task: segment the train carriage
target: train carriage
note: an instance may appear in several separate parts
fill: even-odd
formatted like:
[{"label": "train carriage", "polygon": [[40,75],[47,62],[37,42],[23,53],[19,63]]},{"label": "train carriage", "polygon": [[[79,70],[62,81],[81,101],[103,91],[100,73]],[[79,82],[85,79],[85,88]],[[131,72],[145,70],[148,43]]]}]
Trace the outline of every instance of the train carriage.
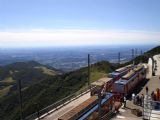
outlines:
[{"label": "train carriage", "polygon": [[91,96],[97,94],[99,90],[106,92],[106,91],[110,91],[111,90],[112,82],[113,78],[112,78],[104,77],[106,78],[102,78],[92,83],[91,84]]},{"label": "train carriage", "polygon": [[136,67],[127,74],[126,75],[122,77],[123,78],[117,81],[113,84],[113,91],[114,93],[118,93],[127,95],[131,93],[133,90],[134,88],[135,90],[136,85],[138,85],[141,81],[145,79],[146,75],[145,69],[143,65],[139,65]]},{"label": "train carriage", "polygon": [[110,75],[108,76],[113,78],[113,83],[118,80],[123,76],[126,74],[128,74],[126,73],[135,67],[133,65],[129,65],[118,69],[117,69],[113,72],[109,74]]},{"label": "train carriage", "polygon": [[[114,95],[111,93],[106,93],[105,96],[101,101],[101,117],[105,116],[108,112],[112,110],[114,105]],[[99,108],[98,104],[95,106],[87,112],[84,114],[79,118],[76,120],[97,120],[99,116],[99,113],[98,115],[99,109],[97,108]]]},{"label": "train carriage", "polygon": [[[98,117],[98,98],[97,96],[93,96],[87,100],[76,107],[74,108],[70,111],[63,115],[59,118],[57,119],[60,120],[96,120]],[[111,93],[106,93],[102,99],[101,100],[101,106],[102,116],[107,113],[111,108],[112,110],[112,107],[114,103],[114,95]]]}]

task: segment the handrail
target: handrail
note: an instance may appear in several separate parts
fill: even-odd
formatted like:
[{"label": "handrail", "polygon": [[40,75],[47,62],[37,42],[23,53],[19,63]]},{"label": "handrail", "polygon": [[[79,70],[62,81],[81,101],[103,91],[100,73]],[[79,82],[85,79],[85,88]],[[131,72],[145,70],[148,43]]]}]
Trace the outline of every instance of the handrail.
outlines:
[{"label": "handrail", "polygon": [[90,90],[88,87],[84,89],[79,93],[81,94],[77,94],[77,92],[74,93],[56,102],[44,108],[39,111],[32,114],[26,117],[24,120],[31,120],[41,118],[43,118],[48,115],[59,109],[72,101],[76,99],[89,92]]}]

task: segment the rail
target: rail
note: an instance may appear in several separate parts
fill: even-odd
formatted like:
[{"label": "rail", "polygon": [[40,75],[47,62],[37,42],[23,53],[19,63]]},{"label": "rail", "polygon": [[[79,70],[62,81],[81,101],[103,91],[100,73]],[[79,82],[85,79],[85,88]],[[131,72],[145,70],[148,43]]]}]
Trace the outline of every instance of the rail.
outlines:
[{"label": "rail", "polygon": [[102,117],[101,116],[101,120],[109,120],[113,117],[114,111],[110,110],[112,111],[110,111]]},{"label": "rail", "polygon": [[150,99],[150,97],[151,96],[148,97],[149,99],[145,99],[144,101],[143,112],[143,118],[146,119],[150,120],[151,119],[160,119],[160,102],[158,101],[154,101]]},{"label": "rail", "polygon": [[26,117],[24,120],[31,120],[35,119],[37,120],[41,119],[54,112],[58,110],[67,104],[78,98],[82,96],[90,91],[90,88],[86,87],[88,88],[86,88],[81,91],[80,90],[80,94],[77,94],[77,92],[70,95],[58,101],[57,102],[50,105],[32,114]]}]

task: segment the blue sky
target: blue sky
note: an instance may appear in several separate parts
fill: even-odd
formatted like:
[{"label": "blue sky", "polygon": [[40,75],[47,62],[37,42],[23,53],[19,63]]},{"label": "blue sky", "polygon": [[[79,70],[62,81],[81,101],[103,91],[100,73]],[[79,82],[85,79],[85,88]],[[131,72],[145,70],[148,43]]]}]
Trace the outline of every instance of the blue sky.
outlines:
[{"label": "blue sky", "polygon": [[[160,39],[159,35],[160,31],[160,0],[0,0],[0,46],[27,46],[34,45],[43,46],[43,45],[47,46],[56,43],[55,45],[68,45],[72,44],[73,45],[81,44],[80,45],[100,44],[113,44],[108,41],[113,39],[119,44],[134,44],[144,44],[142,43],[151,44],[160,44]],[[44,38],[47,36],[47,43],[43,43],[46,42],[38,37],[40,34],[44,36],[40,38]],[[96,39],[92,42],[92,34],[96,35]],[[106,34],[111,34],[114,36],[106,36]],[[72,40],[68,40],[72,38],[72,34],[74,36]],[[64,36],[58,40],[60,36]],[[28,37],[29,34],[32,37]],[[118,35],[120,36],[118,40]],[[85,42],[88,40],[87,44]],[[140,39],[142,41],[139,43]],[[124,37],[123,35],[128,36]],[[56,35],[52,35],[56,33]]]}]

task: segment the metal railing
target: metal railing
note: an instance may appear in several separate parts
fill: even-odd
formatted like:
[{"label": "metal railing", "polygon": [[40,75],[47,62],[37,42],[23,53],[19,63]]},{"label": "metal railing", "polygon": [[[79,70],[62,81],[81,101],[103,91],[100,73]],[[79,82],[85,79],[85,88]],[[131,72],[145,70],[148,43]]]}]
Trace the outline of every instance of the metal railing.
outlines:
[{"label": "metal railing", "polygon": [[25,118],[24,120],[28,120],[41,119],[54,112],[55,111],[59,110],[61,108],[67,104],[78,98],[82,96],[90,91],[90,90],[88,87],[86,88],[79,92],[81,93],[77,94],[77,92],[70,95],[58,101],[57,102],[50,105],[32,114]]},{"label": "metal railing", "polygon": [[160,119],[160,102],[158,101],[153,101],[149,95],[145,100],[144,98],[143,112],[143,119],[149,120],[153,119],[157,118],[155,119]]}]

